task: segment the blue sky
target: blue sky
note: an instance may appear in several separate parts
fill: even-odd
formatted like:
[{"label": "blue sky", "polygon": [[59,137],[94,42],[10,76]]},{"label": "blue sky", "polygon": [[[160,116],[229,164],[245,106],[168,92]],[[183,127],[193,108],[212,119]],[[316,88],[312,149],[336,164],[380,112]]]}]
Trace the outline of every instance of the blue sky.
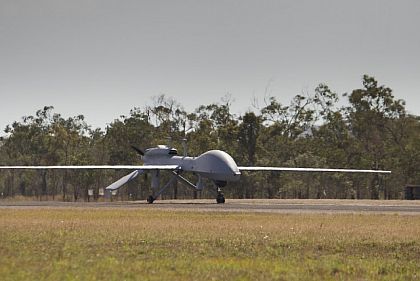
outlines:
[{"label": "blue sky", "polygon": [[233,97],[233,111],[239,114],[249,110],[255,97],[263,107],[265,95],[276,96],[282,103],[288,103],[294,95],[313,91],[317,84],[326,83],[340,94],[360,87],[363,73],[377,77],[380,83],[392,88],[396,97],[406,100],[408,111],[420,116],[420,38],[418,31],[420,24],[420,1],[359,0],[353,1],[177,1],[42,0],[34,1],[0,0],[0,128],[47,105],[52,105],[65,116],[84,114],[88,123],[94,126],[103,127],[134,107],[142,107],[153,102],[151,97],[163,94],[173,97],[191,111],[199,105],[217,102],[228,93]]}]

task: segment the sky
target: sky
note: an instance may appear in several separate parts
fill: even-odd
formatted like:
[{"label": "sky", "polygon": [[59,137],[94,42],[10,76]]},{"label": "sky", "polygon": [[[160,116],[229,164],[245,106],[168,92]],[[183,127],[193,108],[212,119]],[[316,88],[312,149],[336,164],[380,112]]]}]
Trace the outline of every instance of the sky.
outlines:
[{"label": "sky", "polygon": [[364,73],[373,76],[382,84],[392,88],[397,99],[405,99],[409,113],[420,115],[420,1],[358,0],[292,0],[288,1],[240,0],[214,0],[210,1],[190,0],[147,1],[135,0],[0,0],[0,130],[24,116],[32,115],[45,105],[53,105],[56,111],[66,117],[84,114],[89,125],[103,128],[121,115],[128,115],[131,108],[152,105],[152,97],[163,94],[176,99],[189,112],[200,105],[218,102],[228,94],[232,97],[232,112],[241,114],[253,108],[254,100],[262,108],[266,96],[273,96],[286,105],[295,94],[312,93],[319,83],[326,83],[333,90],[340,94],[362,87],[361,80]]}]

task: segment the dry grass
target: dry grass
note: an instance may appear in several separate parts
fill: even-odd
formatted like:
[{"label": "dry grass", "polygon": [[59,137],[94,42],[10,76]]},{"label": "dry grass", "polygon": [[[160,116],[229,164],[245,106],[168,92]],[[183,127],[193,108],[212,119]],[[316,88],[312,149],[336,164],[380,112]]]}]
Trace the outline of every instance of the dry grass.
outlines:
[{"label": "dry grass", "polygon": [[356,214],[347,215],[321,214],[314,215],[296,214],[212,213],[148,210],[118,209],[45,209],[0,209],[0,275],[2,280],[25,280],[32,279],[55,280],[259,280],[332,280],[340,279],[373,280],[415,280],[420,278],[420,216],[378,215]]}]

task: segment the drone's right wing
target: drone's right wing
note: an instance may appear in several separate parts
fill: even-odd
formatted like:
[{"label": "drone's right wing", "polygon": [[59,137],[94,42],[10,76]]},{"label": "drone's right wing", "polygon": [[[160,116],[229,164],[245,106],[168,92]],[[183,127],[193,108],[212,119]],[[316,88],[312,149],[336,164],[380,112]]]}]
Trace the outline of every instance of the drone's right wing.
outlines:
[{"label": "drone's right wing", "polygon": [[241,166],[237,168],[241,171],[278,171],[283,172],[281,171],[292,172],[329,172],[350,173],[367,173],[386,174],[390,174],[391,172],[392,171],[382,170],[374,170],[352,169],[340,169],[318,168],[300,168],[278,167],[255,167],[251,166],[249,167]]}]

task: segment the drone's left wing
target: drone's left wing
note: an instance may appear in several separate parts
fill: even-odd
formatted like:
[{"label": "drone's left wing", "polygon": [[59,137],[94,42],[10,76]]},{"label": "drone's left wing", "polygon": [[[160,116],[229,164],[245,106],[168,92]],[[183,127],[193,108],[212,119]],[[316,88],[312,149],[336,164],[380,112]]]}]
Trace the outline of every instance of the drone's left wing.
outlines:
[{"label": "drone's left wing", "polygon": [[278,167],[250,167],[240,166],[237,168],[241,171],[273,171],[300,172],[329,172],[350,173],[367,173],[386,174],[390,174],[391,172],[392,171],[382,170],[374,170],[352,169],[340,169],[318,168],[300,168]]},{"label": "drone's left wing", "polygon": [[75,165],[77,166],[69,165],[64,166],[0,166],[0,169],[33,169],[37,170],[48,169],[69,169],[73,170],[80,169],[102,169],[125,170],[174,170],[180,167],[177,165]]},{"label": "drone's left wing", "polygon": [[21,170],[25,169],[34,170],[43,170],[47,169],[60,170],[70,169],[71,170],[80,170],[84,169],[97,170],[105,169],[122,170],[134,170],[134,171],[118,180],[105,188],[108,190],[115,190],[119,188],[126,183],[127,183],[147,171],[156,170],[174,170],[179,169],[179,165],[88,165],[70,166],[65,166],[0,166],[0,169],[16,169]]}]

